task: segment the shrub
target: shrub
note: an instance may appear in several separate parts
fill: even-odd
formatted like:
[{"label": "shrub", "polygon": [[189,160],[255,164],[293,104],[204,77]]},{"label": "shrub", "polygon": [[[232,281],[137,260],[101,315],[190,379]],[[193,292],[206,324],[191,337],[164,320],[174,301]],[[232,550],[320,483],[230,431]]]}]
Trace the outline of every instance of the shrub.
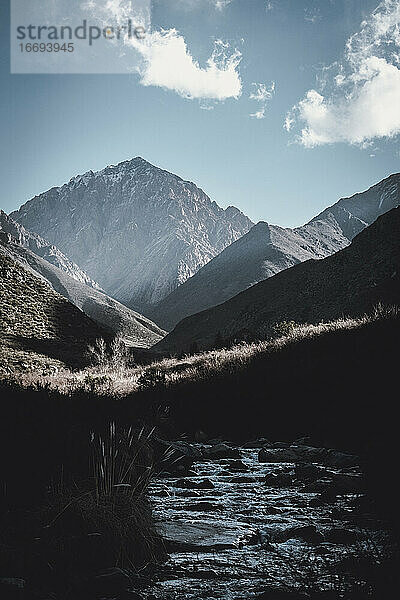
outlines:
[{"label": "shrub", "polygon": [[120,336],[116,336],[108,345],[103,338],[98,338],[93,345],[88,345],[88,354],[91,364],[103,372],[108,371],[108,372],[121,373],[129,367],[132,366],[132,358],[126,345],[122,338]]},{"label": "shrub", "polygon": [[292,320],[288,321],[285,320],[274,324],[272,328],[275,335],[280,337],[281,336],[286,336],[290,334],[298,325],[295,321]]},{"label": "shrub", "polygon": [[138,389],[142,390],[150,388],[158,388],[164,386],[167,380],[167,375],[164,371],[156,367],[150,367],[144,371],[139,377],[137,381]]}]

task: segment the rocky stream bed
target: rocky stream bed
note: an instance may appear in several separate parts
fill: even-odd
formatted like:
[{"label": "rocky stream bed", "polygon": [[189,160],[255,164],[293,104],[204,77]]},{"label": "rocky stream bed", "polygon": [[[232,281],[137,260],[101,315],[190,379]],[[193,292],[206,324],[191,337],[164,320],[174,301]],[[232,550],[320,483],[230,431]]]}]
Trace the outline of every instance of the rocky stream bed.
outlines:
[{"label": "rocky stream bed", "polygon": [[368,513],[363,494],[363,477],[356,457],[331,450],[310,447],[304,444],[269,443],[264,440],[240,448],[225,444],[188,444],[178,441],[171,446],[172,454],[184,455],[187,459],[185,467],[177,461],[176,473],[161,473],[151,484],[151,500],[158,530],[163,536],[169,557],[158,573],[156,582],[144,590],[143,596],[150,600],[192,600],[216,598],[225,600],[259,598],[271,600],[302,597],[337,598],[350,583],[361,589],[365,578],[365,564],[373,563],[382,550],[385,536],[380,525]]}]

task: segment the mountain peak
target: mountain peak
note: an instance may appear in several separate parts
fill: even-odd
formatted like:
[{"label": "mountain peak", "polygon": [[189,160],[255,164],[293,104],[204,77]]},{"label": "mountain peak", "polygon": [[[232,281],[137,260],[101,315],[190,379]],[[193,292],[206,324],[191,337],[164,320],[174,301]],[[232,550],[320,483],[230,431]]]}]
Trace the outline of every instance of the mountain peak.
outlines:
[{"label": "mountain peak", "polygon": [[253,225],[251,220],[233,206],[224,210],[193,183],[153,165],[138,156],[95,172],[89,171],[72,179],[67,184],[44,193],[28,202],[12,215],[14,219],[32,231],[44,236],[69,256],[96,280],[107,293],[140,312],[150,314],[148,309],[189,278],[226,247],[246,233]]}]

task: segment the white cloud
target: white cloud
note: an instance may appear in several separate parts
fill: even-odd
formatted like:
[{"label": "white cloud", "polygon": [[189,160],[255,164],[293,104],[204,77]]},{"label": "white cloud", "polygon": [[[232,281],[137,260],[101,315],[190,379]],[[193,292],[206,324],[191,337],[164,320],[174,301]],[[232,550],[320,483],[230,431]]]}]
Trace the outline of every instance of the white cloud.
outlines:
[{"label": "white cloud", "polygon": [[253,87],[255,87],[255,91],[249,95],[249,99],[253,100],[260,103],[260,108],[255,112],[250,114],[250,117],[258,119],[262,119],[265,118],[268,103],[274,95],[275,91],[275,82],[270,82],[272,83],[268,86],[264,83],[252,83]]},{"label": "white cloud", "polygon": [[230,51],[229,45],[219,40],[215,41],[214,50],[206,63],[206,67],[201,67],[189,52],[184,38],[174,29],[151,32],[141,42],[133,39],[132,43],[142,56],[143,63],[140,69],[141,83],[146,86],[157,86],[174,91],[183,97],[191,99],[209,99],[221,101],[230,98],[238,98],[241,94],[242,85],[238,67],[242,55],[237,51]]},{"label": "white cloud", "polygon": [[[174,91],[184,98],[217,101],[222,101],[229,98],[237,98],[241,95],[242,85],[238,68],[241,58],[240,51],[232,50],[228,44],[218,40],[214,43],[214,50],[203,67],[192,55],[183,36],[176,29],[160,30],[151,31],[150,15],[145,12],[141,13],[135,12],[135,23],[144,23],[146,34],[143,39],[139,40],[134,36],[124,38],[125,50],[134,50],[136,59],[138,53],[140,60],[140,65],[131,69],[138,72],[140,77],[140,83],[145,86],[155,86]],[[107,0],[105,4],[95,4],[93,11],[96,18],[104,21],[111,16],[117,24],[124,25],[127,18],[132,16],[132,6],[130,0]],[[219,10],[228,5],[232,0],[206,0]],[[193,0],[180,0],[183,4],[193,2]]]},{"label": "white cloud", "polygon": [[366,145],[376,138],[391,138],[400,132],[400,0],[384,0],[377,8],[361,25],[360,31],[350,37],[346,44],[344,58],[335,68],[335,76],[330,68],[326,69],[323,88],[319,93],[315,88],[308,91],[286,116],[285,127],[288,131],[297,131],[296,139],[306,147],[311,147],[338,142]]}]

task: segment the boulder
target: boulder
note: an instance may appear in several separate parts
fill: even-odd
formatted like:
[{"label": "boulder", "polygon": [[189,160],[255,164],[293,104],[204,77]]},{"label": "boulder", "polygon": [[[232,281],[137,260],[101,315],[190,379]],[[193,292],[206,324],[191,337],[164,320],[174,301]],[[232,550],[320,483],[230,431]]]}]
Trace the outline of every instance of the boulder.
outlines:
[{"label": "boulder", "polygon": [[264,513],[268,515],[275,515],[280,514],[282,513],[282,509],[274,507],[275,506],[270,505],[268,506],[266,506],[264,510]]},{"label": "boulder", "polygon": [[349,530],[342,528],[335,528],[330,530],[325,533],[325,541],[335,544],[342,545],[348,545],[355,544],[358,540],[358,536],[357,532]]},{"label": "boulder", "polygon": [[293,483],[293,478],[289,473],[281,472],[279,473],[269,473],[265,475],[264,481],[267,486],[276,487],[290,487]]},{"label": "boulder", "polygon": [[266,438],[258,438],[258,439],[251,441],[248,442],[243,445],[243,448],[254,449],[260,448],[263,447],[270,447],[272,446],[272,442],[271,442]]},{"label": "boulder", "polygon": [[329,449],[298,445],[293,445],[288,447],[283,447],[261,448],[258,456],[259,462],[266,463],[276,463],[280,462],[293,463],[301,462],[318,463],[327,466],[342,468],[352,466],[357,464],[358,460],[356,456]]},{"label": "boulder", "polygon": [[[329,491],[334,492],[333,484],[332,479],[319,479],[307,484],[302,488],[302,492],[309,493],[321,493]],[[336,492],[334,495],[336,496]]]},{"label": "boulder", "polygon": [[241,460],[227,459],[227,466],[226,464],[227,469],[228,469],[233,472],[247,472],[250,470],[249,469]]},{"label": "boulder", "polygon": [[174,486],[178,488],[185,489],[201,490],[206,489],[214,489],[214,485],[209,479],[205,479],[200,481],[197,481],[189,479],[181,479],[175,482]]},{"label": "boulder", "polygon": [[187,475],[193,464],[196,460],[201,460],[201,452],[195,447],[184,441],[176,441],[176,442],[164,440],[160,438],[155,438],[153,442],[153,448],[155,453],[156,461],[159,470],[166,475]]},{"label": "boulder", "polygon": [[210,460],[223,459],[240,459],[241,457],[239,450],[237,448],[233,448],[224,443],[220,443],[213,446],[207,447],[203,447],[201,450],[202,459]]},{"label": "boulder", "polygon": [[363,483],[360,476],[353,474],[331,474],[330,479],[320,479],[308,484],[304,486],[303,491],[307,493],[320,492],[326,492],[334,496],[346,494],[357,494],[363,492]]},{"label": "boulder", "polygon": [[241,476],[232,477],[226,480],[230,483],[242,484],[255,483],[257,480],[257,478],[251,476],[243,475],[239,475]]},{"label": "boulder", "polygon": [[309,463],[297,463],[295,466],[295,476],[296,480],[303,482],[312,482],[316,480],[321,478],[325,473],[324,469],[316,465]]},{"label": "boulder", "polygon": [[336,500],[336,495],[334,491],[329,489],[321,493],[318,497],[311,499],[309,505],[312,507],[319,507],[323,506],[327,504],[333,504]]},{"label": "boulder", "polygon": [[291,539],[298,539],[310,544],[320,544],[324,539],[321,533],[317,531],[315,525],[305,525],[303,526],[292,527],[281,530],[274,530],[266,534],[270,542],[283,543]]}]

